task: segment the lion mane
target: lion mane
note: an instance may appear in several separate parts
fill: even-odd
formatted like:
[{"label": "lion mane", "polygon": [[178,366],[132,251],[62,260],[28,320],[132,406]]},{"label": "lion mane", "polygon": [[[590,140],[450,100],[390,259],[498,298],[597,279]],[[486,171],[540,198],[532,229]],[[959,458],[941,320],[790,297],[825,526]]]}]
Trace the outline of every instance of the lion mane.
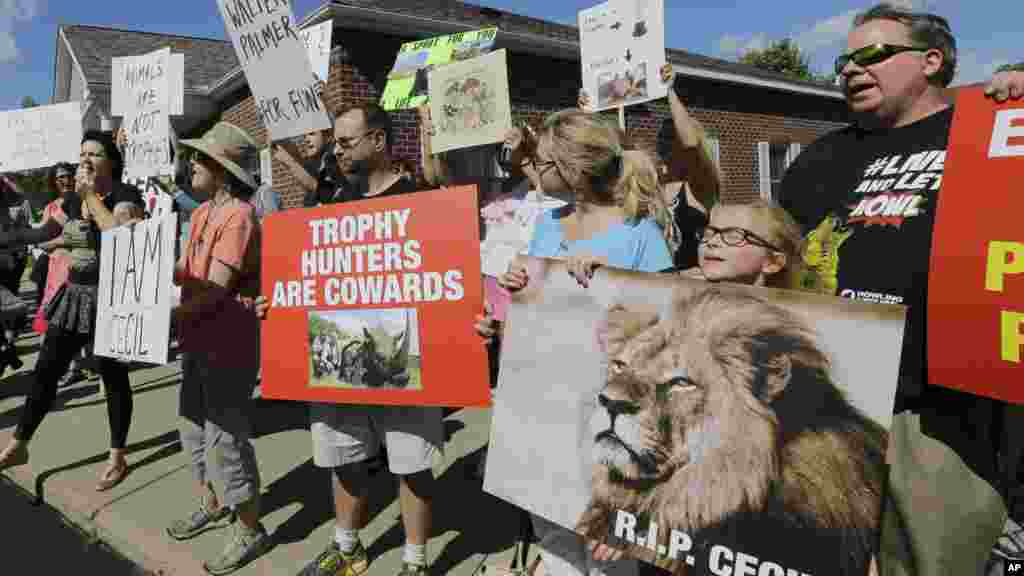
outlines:
[{"label": "lion mane", "polygon": [[[615,306],[609,310],[598,337],[607,359],[607,378],[590,424],[595,439],[592,498],[575,528],[586,538],[624,549],[627,553],[678,574],[688,574],[685,557],[718,544],[783,566],[818,574],[865,575],[876,551],[886,469],[887,432],[849,403],[830,377],[830,361],[817,344],[813,331],[791,313],[737,288],[718,284],[693,295],[677,295],[664,318]],[[658,523],[658,543],[668,548],[671,529],[691,536],[695,548],[673,560],[612,536],[617,510],[635,515],[637,536],[647,535],[648,522]]]}]

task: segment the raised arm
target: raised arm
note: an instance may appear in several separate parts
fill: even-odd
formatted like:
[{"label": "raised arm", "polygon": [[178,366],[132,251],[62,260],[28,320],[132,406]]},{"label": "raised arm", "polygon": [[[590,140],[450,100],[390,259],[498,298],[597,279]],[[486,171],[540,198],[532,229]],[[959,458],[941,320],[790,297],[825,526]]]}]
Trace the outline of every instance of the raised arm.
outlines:
[{"label": "raised arm", "polygon": [[448,183],[448,165],[442,154],[433,154],[432,143],[432,136],[434,132],[430,112],[429,103],[424,103],[417,108],[419,121],[421,162],[424,178],[429,185],[434,186],[444,185]]},{"label": "raised arm", "polygon": [[691,116],[674,88],[675,80],[675,73],[670,64],[662,68],[662,79],[669,84],[668,97],[675,135],[669,167],[670,180],[679,180],[687,182],[694,198],[707,210],[717,202],[721,188],[721,184],[719,172],[705,146],[706,134],[700,122]]},{"label": "raised arm", "polygon": [[279,144],[273,144],[272,147],[274,158],[283,163],[289,170],[299,183],[305,193],[315,193],[318,186],[318,182],[316,178],[308,173],[299,161],[294,158],[288,151],[288,150]]}]

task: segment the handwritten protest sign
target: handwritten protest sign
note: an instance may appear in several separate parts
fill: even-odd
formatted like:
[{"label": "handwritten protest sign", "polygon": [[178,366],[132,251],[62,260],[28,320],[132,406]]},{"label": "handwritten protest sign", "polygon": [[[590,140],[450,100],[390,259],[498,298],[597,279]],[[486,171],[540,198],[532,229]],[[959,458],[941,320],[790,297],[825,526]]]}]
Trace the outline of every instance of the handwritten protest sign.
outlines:
[{"label": "handwritten protest sign", "polygon": [[432,71],[430,81],[430,101],[431,115],[436,131],[432,139],[433,150],[437,153],[501,141],[512,127],[511,109],[509,99],[507,57],[504,48],[470,60],[452,63]]},{"label": "handwritten protest sign", "polygon": [[217,0],[225,25],[254,96],[259,117],[270,132],[271,140],[281,140],[329,128],[330,122],[317,89],[318,78],[314,75],[288,0],[267,0],[259,2],[244,0]]},{"label": "handwritten protest sign", "polygon": [[[144,55],[140,57],[124,57],[112,58],[112,86],[110,107],[111,111],[111,116],[120,117],[126,116],[132,109],[132,91],[124,88],[129,76],[128,66],[138,67],[138,58],[146,58],[150,55]],[[163,72],[167,79],[168,104],[167,109],[169,116],[179,116],[183,114],[184,70],[184,55],[180,53],[171,53],[166,62],[166,67]]]},{"label": "handwritten protest sign", "polygon": [[929,378],[932,383],[1024,405],[1024,271],[1024,228],[1021,224],[1024,202],[1020,182],[1024,169],[1024,105],[1019,102],[996,105],[984,96],[981,87],[962,87],[958,92],[935,221],[929,282],[928,337]]},{"label": "handwritten protest sign", "polygon": [[306,28],[301,31],[302,38],[313,70],[319,79],[325,82],[328,80],[333,27],[333,20],[328,20],[317,25]]},{"label": "handwritten protest sign", "polygon": [[578,13],[583,88],[590,97],[592,110],[602,110],[614,107],[640,103],[667,96],[667,87],[660,81],[660,70],[665,65],[664,16],[663,0],[611,0]]},{"label": "handwritten protest sign", "polygon": [[123,151],[125,172],[133,176],[144,177],[170,173],[173,169],[171,162],[172,152],[170,137],[169,114],[171,97],[170,93],[171,55],[168,47],[144,55],[114,59],[112,66],[112,101],[117,94],[118,105],[124,116],[122,125],[127,141]]},{"label": "handwritten protest sign", "polygon": [[13,111],[0,112],[0,131],[4,132],[0,140],[0,173],[21,171],[49,167],[59,162],[78,163],[82,133],[81,102],[67,102],[60,104]]},{"label": "handwritten protest sign", "polygon": [[[262,265],[263,292],[272,302],[262,334],[262,395],[267,398],[359,404],[438,406],[486,406],[490,401],[486,351],[473,328],[474,317],[482,308],[476,187],[459,187],[271,214],[262,222],[265,236]],[[458,378],[452,378],[452,367],[458,365]]]},{"label": "handwritten protest sign", "polygon": [[177,218],[175,214],[166,215],[145,220],[132,226],[124,226],[105,231],[102,236],[94,355],[125,360],[165,365],[169,360],[169,345],[171,310],[175,297],[172,279],[175,262],[175,251]]},{"label": "handwritten protest sign", "polygon": [[586,289],[578,285],[561,261],[526,257],[530,284],[512,296],[505,328],[484,483],[485,491],[579,534],[677,574],[865,575],[878,540],[883,491],[887,475],[885,455],[896,390],[906,308],[898,305],[864,303],[815,294],[698,281],[677,276],[599,269]]},{"label": "handwritten protest sign", "polygon": [[395,63],[390,73],[380,100],[381,107],[387,111],[415,108],[428,100],[428,76],[432,71],[450,63],[471,59],[487,53],[493,49],[498,31],[497,27],[455,34],[406,43],[401,46]]}]

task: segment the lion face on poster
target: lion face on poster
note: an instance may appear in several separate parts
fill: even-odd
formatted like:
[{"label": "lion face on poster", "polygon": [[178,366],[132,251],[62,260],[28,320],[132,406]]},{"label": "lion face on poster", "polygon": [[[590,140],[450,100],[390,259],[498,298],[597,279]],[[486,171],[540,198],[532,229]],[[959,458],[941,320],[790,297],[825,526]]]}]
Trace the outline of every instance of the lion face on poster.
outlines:
[{"label": "lion face on poster", "polygon": [[[590,423],[594,437],[592,498],[576,528],[585,537],[626,549],[627,553],[681,574],[687,570],[683,559],[655,558],[651,550],[609,538],[618,510],[636,515],[638,535],[646,534],[648,521],[658,523],[659,543],[668,545],[670,530],[685,532],[696,543],[714,544],[718,536],[754,542],[770,538],[777,546],[780,531],[796,528],[837,536],[847,561],[829,560],[843,574],[863,574],[877,546],[877,533],[885,471],[884,460],[887,432],[850,405],[830,378],[830,362],[816,344],[813,332],[798,318],[783,309],[733,288],[715,285],[694,296],[677,297],[665,318],[615,307],[609,310],[598,337],[608,362],[607,380]],[[804,550],[815,543],[796,542]]]}]

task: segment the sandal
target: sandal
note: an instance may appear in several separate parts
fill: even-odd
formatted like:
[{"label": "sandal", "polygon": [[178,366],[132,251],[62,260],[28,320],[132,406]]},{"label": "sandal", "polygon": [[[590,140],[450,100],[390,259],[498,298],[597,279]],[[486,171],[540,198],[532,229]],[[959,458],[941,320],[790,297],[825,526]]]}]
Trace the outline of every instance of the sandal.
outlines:
[{"label": "sandal", "polygon": [[120,484],[127,475],[129,470],[127,463],[108,468],[102,475],[100,480],[96,486],[96,491],[101,492],[106,491]]}]

